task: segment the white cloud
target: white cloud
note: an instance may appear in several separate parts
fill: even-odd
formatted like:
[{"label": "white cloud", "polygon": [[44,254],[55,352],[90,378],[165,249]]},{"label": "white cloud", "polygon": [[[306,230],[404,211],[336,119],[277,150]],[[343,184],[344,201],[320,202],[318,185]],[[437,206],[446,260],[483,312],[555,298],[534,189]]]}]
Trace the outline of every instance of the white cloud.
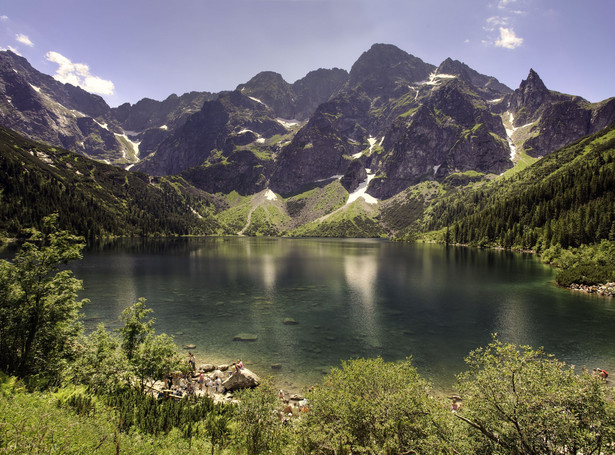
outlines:
[{"label": "white cloud", "polygon": [[8,16],[4,15],[0,15],[0,19],[1,21],[5,21],[9,19]]},{"label": "white cloud", "polygon": [[17,34],[16,36],[16,40],[21,43],[30,47],[34,47],[34,43],[30,40],[28,36],[23,34]]},{"label": "white cloud", "polygon": [[62,55],[53,51],[49,51],[46,55],[47,60],[59,65],[54,78],[60,82],[67,83],[80,87],[89,92],[105,95],[112,95],[114,92],[114,85],[112,81],[103,79],[97,76],[91,75],[88,64],[78,63],[74,63],[69,59]]},{"label": "white cloud", "polygon": [[498,27],[506,26],[508,24],[509,20],[508,18],[499,16],[491,16],[493,17],[489,17],[486,21],[486,25],[482,28],[486,31],[492,32],[493,31],[497,30]]},{"label": "white cloud", "polygon": [[494,44],[499,47],[503,47],[509,49],[514,49],[520,46],[523,42],[523,38],[517,37],[513,29],[511,28],[499,27],[500,34],[500,38]]}]

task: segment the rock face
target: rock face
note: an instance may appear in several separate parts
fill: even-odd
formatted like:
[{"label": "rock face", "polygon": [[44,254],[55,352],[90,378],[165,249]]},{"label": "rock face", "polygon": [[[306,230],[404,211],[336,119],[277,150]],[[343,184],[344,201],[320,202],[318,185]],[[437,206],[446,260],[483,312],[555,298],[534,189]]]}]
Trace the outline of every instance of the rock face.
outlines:
[{"label": "rock face", "polygon": [[598,104],[592,104],[580,97],[562,94],[548,90],[543,82],[535,71],[531,69],[526,80],[522,81],[519,88],[510,96],[508,103],[508,112],[512,115],[514,127],[521,127],[531,125],[530,137],[521,145],[521,149],[531,156],[536,157],[542,157],[589,134],[594,133],[615,122],[615,99],[610,99]]},{"label": "rock face", "polygon": [[260,378],[256,374],[245,368],[238,372],[234,373],[222,382],[222,386],[228,391],[232,391],[244,389],[257,387],[260,383]]},{"label": "rock face", "polygon": [[120,141],[116,135],[120,135],[124,132],[110,114],[110,108],[100,96],[93,95],[75,86],[60,83],[51,77],[37,71],[23,58],[9,51],[1,51],[0,56],[0,121],[2,125],[21,133],[29,138],[72,150],[98,160],[119,163],[126,160],[125,156],[134,152],[130,143]]},{"label": "rock face", "polygon": [[592,104],[582,98],[550,91],[533,69],[514,91],[490,76],[483,75],[461,62],[448,58],[437,67],[390,45],[377,43],[359,57],[349,72],[339,69],[319,69],[290,84],[275,72],[261,72],[233,91],[218,93],[192,92],[158,101],[148,99],[111,109],[101,98],[36,71],[26,60],[8,51],[0,52],[0,124],[38,140],[73,150],[95,159],[157,176],[178,175],[204,192],[251,195],[270,189],[287,198],[340,179],[340,192],[356,190],[370,176],[367,194],[382,200],[391,198],[410,186],[427,180],[444,181],[469,171],[497,175],[511,167],[520,153],[540,158],[588,134],[595,133],[615,122],[615,98]]}]

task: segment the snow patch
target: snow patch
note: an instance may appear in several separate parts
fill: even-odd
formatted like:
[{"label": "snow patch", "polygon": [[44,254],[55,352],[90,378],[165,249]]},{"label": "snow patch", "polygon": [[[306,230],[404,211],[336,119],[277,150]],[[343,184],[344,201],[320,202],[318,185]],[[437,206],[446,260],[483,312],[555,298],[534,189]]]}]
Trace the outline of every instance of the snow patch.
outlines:
[{"label": "snow patch", "polygon": [[357,159],[361,157],[364,154],[361,152],[357,152],[359,153],[354,154],[351,156],[353,159]]},{"label": "snow patch", "polygon": [[441,73],[443,74],[437,74],[436,72],[432,72],[434,73],[431,73],[428,80],[422,82],[418,84],[421,85],[426,85],[437,86],[441,84],[441,79],[452,79],[457,77],[457,76],[449,74]]},{"label": "snow patch", "polygon": [[[133,141],[125,134],[121,134],[115,133],[115,136],[125,139],[132,147],[134,155],[138,158],[139,156],[139,148],[141,141],[137,142]],[[127,159],[126,153],[127,152],[123,151],[123,157]]]},{"label": "snow patch", "polygon": [[321,182],[322,182],[330,180],[342,179],[343,175],[334,175],[330,177],[318,180],[313,181],[316,183]]},{"label": "snow patch", "polygon": [[367,139],[370,146],[369,151],[371,153],[376,143],[377,139],[374,137],[371,136]]},{"label": "snow patch", "polygon": [[509,120],[511,127],[509,128],[505,128],[506,133],[507,137],[507,141],[509,146],[510,152],[510,160],[513,161],[516,155],[516,147],[512,139],[512,135],[516,129],[513,125],[514,123],[514,117],[512,112],[509,112]]},{"label": "snow patch", "polygon": [[501,102],[504,98],[502,97],[500,98],[490,100],[486,101],[489,103],[494,104]]},{"label": "snow patch", "polygon": [[262,138],[259,138],[255,141],[260,144],[264,144],[266,141],[266,139],[261,137]]},{"label": "snow patch", "polygon": [[369,204],[377,204],[378,200],[372,196],[366,193],[366,191],[370,182],[376,175],[370,171],[372,170],[366,168],[367,177],[365,181],[363,181],[355,191],[349,195],[346,205],[348,205],[352,203],[361,197]]},{"label": "snow patch", "polygon": [[35,86],[31,84],[29,84],[33,90],[34,89],[37,93],[40,93],[41,89],[40,87]]},{"label": "snow patch", "polygon": [[290,120],[280,118],[276,118],[276,121],[286,128],[289,129],[293,128],[292,127],[297,125],[300,124],[300,121],[294,119]]},{"label": "snow patch", "polygon": [[165,130],[168,130],[168,126],[167,125],[163,125],[159,127],[159,129],[167,131]]},{"label": "snow patch", "polygon": [[266,107],[268,107],[265,103],[258,99],[254,97],[252,97],[250,96],[249,98],[254,101],[259,103],[265,106]]},{"label": "snow patch", "polygon": [[272,190],[268,189],[265,192],[265,198],[270,201],[274,201],[278,199],[274,192]]},{"label": "snow patch", "polygon": [[96,123],[101,127],[104,129],[109,130],[108,127],[107,123],[101,123],[94,119],[93,119],[95,123]]},{"label": "snow patch", "polygon": [[438,171],[441,166],[442,165],[436,165],[434,166],[433,167],[434,175],[436,175]]}]

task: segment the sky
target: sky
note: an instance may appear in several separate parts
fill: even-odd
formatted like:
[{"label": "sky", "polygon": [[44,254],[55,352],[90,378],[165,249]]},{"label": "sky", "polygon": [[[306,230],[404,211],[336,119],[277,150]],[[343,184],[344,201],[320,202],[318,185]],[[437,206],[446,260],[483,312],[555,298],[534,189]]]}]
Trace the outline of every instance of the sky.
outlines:
[{"label": "sky", "polygon": [[448,57],[465,63],[482,74],[487,74],[515,90],[533,67],[549,89],[582,97],[594,103],[615,96],[615,0],[173,0],[0,0],[0,50],[9,49],[25,57],[37,70],[101,95],[112,108],[126,102],[135,103],[144,97],[161,100],[174,93],[232,90],[262,71],[278,71],[290,84],[319,68],[340,68],[350,71],[353,63],[375,43],[392,44],[428,63],[438,65]]}]

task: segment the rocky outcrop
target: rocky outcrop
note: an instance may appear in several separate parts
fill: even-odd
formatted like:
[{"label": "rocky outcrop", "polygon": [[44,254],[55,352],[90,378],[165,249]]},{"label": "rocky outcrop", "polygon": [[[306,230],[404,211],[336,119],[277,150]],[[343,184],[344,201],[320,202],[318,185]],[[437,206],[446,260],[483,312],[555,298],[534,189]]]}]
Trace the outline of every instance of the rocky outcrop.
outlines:
[{"label": "rocky outcrop", "polygon": [[222,382],[222,387],[228,391],[232,391],[256,387],[260,384],[261,380],[257,375],[246,368],[244,368],[240,371],[234,373]]},{"label": "rocky outcrop", "polygon": [[528,78],[521,82],[520,86],[510,97],[508,104],[508,110],[513,116],[513,126],[518,127],[534,123],[531,136],[520,147],[529,155],[535,157],[545,156],[585,136],[599,131],[615,122],[615,98],[596,104],[592,104],[582,98],[550,91],[534,70],[530,70]]}]

